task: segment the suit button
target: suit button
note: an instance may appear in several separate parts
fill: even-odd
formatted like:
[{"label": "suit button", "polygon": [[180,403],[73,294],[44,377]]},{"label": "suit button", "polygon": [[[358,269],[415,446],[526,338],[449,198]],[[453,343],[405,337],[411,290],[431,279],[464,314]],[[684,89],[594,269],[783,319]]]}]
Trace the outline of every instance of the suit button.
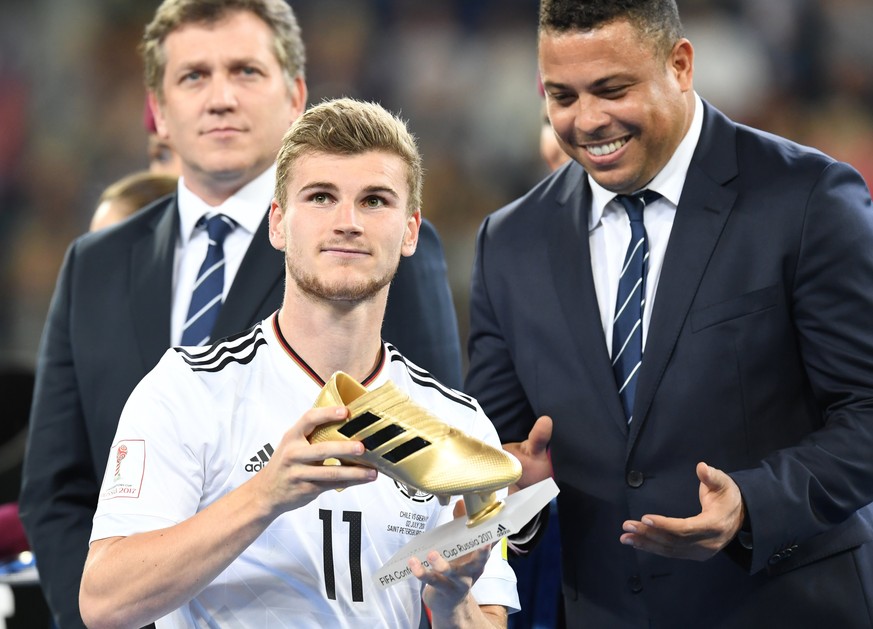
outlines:
[{"label": "suit button", "polygon": [[637,575],[632,575],[628,580],[628,584],[629,590],[633,593],[638,593],[642,591],[643,587],[641,578]]},{"label": "suit button", "polygon": [[785,548],[780,551],[775,553],[767,560],[770,565],[774,565],[784,560],[789,558],[795,551],[799,547],[795,544],[791,546],[786,548]]},{"label": "suit button", "polygon": [[643,473],[635,470],[632,470],[627,473],[626,481],[629,486],[633,488],[638,488],[643,485],[644,479]]}]

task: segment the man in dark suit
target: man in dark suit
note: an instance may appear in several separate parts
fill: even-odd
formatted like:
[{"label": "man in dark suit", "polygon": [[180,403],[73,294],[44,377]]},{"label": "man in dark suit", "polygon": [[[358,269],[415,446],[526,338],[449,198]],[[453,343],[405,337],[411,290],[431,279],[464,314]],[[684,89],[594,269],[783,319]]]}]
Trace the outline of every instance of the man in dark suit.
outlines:
[{"label": "man in dark suit", "polygon": [[506,446],[523,460],[523,486],[553,472],[561,490],[558,502],[563,554],[563,590],[569,627],[873,627],[873,326],[873,211],[869,192],[857,171],[814,150],[731,122],[692,91],[693,48],[684,37],[674,0],[543,0],[540,11],[539,60],[554,132],[574,161],[483,222],[479,236],[472,288],[470,366],[466,389],[494,420]]},{"label": "man in dark suit", "polygon": [[[22,519],[36,556],[44,590],[60,629],[83,626],[78,611],[78,593],[98,491],[121,410],[130,392],[170,345],[182,342],[193,288],[210,239],[197,225],[201,217],[223,214],[237,225],[223,243],[224,266],[223,303],[209,337],[215,339],[249,328],[279,307],[283,292],[282,254],[269,246],[267,215],[274,184],[274,163],[284,132],[305,107],[304,52],[296,19],[284,0],[206,2],[201,0],[166,1],[144,35],[146,82],[160,134],[171,139],[183,162],[178,194],[155,203],[125,222],[77,240],[68,251],[51,306],[40,351],[21,496]],[[387,308],[396,313],[383,328],[384,338],[451,386],[460,384],[460,354],[457,327],[441,246],[432,227],[423,225],[417,254],[400,266]]]}]

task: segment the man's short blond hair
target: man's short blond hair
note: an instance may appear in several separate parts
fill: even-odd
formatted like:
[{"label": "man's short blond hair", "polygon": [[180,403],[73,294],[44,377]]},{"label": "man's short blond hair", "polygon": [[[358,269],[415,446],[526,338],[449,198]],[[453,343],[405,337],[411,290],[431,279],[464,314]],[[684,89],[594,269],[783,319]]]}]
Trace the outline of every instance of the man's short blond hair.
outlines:
[{"label": "man's short blond hair", "polygon": [[326,101],[311,108],[295,121],[284,137],[277,161],[275,198],[278,204],[284,208],[287,200],[287,184],[295,163],[301,156],[318,152],[341,155],[356,155],[374,151],[380,151],[396,155],[406,164],[409,199],[408,214],[420,209],[423,181],[423,170],[421,157],[415,138],[408,130],[405,122],[376,103],[364,102],[348,98],[341,98]]}]

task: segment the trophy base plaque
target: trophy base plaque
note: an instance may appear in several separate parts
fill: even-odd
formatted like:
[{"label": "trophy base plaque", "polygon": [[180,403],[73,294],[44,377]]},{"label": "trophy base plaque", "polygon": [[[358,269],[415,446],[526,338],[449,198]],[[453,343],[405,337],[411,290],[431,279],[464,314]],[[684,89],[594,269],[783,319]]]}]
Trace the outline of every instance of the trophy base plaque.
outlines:
[{"label": "trophy base plaque", "polygon": [[460,517],[416,537],[391,557],[372,577],[379,588],[387,588],[413,576],[407,562],[414,555],[427,567],[426,555],[434,549],[449,562],[483,547],[487,547],[509,535],[518,532],[544,508],[560,492],[553,479],[548,478],[504,498],[501,509],[473,526],[468,526],[466,518]]}]

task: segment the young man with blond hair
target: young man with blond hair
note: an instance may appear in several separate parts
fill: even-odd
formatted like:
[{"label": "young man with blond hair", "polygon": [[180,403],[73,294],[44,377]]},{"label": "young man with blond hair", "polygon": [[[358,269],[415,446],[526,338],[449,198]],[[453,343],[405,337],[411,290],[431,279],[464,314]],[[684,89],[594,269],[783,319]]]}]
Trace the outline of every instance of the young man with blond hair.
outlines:
[{"label": "young man with blond hair", "polygon": [[[421,165],[415,142],[401,121],[376,105],[341,98],[310,109],[291,128],[279,153],[276,194],[270,212],[270,243],[285,254],[285,293],[281,309],[253,328],[204,348],[172,348],[134,391],[122,415],[101,491],[81,592],[82,617],[94,627],[134,627],[157,620],[157,626],[418,627],[421,611],[422,586],[414,578],[381,590],[371,578],[381,565],[416,535],[452,518],[453,503],[444,506],[432,495],[415,492],[371,468],[358,465],[323,465],[326,459],[348,459],[364,452],[361,440],[311,442],[307,439],[319,426],[350,417],[346,406],[313,406],[331,376],[341,370],[370,391],[390,382],[434,415],[499,448],[496,431],[473,399],[446,387],[380,339],[380,331],[391,280],[401,257],[415,253],[420,225]],[[409,568],[422,584],[434,627],[504,627],[507,608],[518,607],[513,574],[498,548],[480,550],[451,563],[431,552],[428,569],[412,558]],[[246,464],[269,458],[255,470]]]}]

